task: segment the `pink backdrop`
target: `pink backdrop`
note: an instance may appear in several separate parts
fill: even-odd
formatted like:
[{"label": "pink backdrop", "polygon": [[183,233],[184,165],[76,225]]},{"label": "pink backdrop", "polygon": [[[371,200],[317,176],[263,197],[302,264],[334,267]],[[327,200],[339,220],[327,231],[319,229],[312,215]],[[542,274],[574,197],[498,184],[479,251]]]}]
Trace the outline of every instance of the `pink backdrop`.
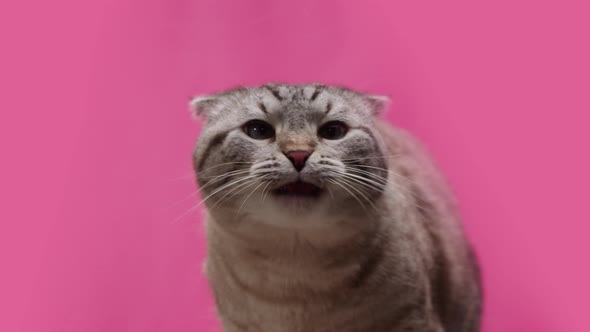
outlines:
[{"label": "pink backdrop", "polygon": [[256,84],[269,81],[337,83],[372,92],[390,94],[395,101],[387,119],[409,129],[429,145],[459,195],[467,229],[482,259],[486,294],[484,332],[561,331],[590,332],[589,204],[587,200],[590,183],[589,22],[586,1],[499,0],[493,1],[362,1],[96,0],[3,0],[0,4],[0,152],[0,332],[160,332],[217,331],[212,305],[200,268],[205,248],[200,211],[184,214],[196,201],[189,157],[200,126],[187,115],[188,97],[241,84]]}]

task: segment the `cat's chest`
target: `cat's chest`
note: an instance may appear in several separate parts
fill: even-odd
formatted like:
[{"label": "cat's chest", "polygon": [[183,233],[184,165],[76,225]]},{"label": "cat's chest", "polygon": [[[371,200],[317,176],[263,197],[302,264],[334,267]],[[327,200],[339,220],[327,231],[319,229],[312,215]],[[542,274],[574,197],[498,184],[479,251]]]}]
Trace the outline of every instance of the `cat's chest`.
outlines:
[{"label": "cat's chest", "polygon": [[[225,325],[242,327],[236,331],[271,331],[275,332],[324,331],[335,331],[335,324],[345,316],[353,316],[358,305],[354,305],[355,298],[361,298],[356,294],[340,288],[333,283],[338,277],[331,278],[324,276],[314,277],[289,275],[285,271],[270,273],[262,273],[246,269],[235,270],[213,263],[208,265],[207,274],[214,291],[220,317]],[[317,281],[312,284],[301,282],[302,278]]]},{"label": "cat's chest", "polygon": [[358,324],[363,317],[354,308],[342,306],[336,311],[327,308],[327,306],[320,304],[307,304],[303,305],[262,302],[249,298],[251,296],[246,295],[242,297],[242,301],[238,301],[233,305],[226,306],[219,313],[224,326],[230,326],[234,328],[236,332],[250,331],[271,332],[305,332],[309,331],[320,332],[330,332],[334,331],[347,332],[351,332],[364,331],[356,328],[352,325],[344,328],[341,323],[348,320],[352,317],[359,317]]}]

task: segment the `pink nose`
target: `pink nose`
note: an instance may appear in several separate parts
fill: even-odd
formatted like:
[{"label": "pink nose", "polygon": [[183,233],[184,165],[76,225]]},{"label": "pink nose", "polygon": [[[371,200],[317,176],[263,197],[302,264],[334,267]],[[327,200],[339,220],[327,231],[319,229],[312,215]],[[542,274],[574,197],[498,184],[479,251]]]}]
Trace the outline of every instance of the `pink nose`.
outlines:
[{"label": "pink nose", "polygon": [[311,155],[312,151],[298,150],[294,151],[289,151],[285,154],[287,157],[291,162],[297,171],[299,172],[303,169],[308,158]]}]

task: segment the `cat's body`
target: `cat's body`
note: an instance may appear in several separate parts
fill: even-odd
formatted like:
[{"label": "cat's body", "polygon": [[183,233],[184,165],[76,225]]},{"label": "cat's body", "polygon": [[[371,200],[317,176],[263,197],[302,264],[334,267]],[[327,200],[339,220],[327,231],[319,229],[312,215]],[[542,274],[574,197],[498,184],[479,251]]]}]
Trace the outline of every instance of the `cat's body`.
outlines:
[{"label": "cat's body", "polygon": [[[366,332],[423,331],[478,332],[481,301],[478,271],[474,257],[463,235],[451,194],[430,160],[409,135],[378,120],[375,116],[380,99],[340,88],[320,86],[267,85],[259,88],[233,90],[224,94],[196,100],[197,110],[207,112],[208,124],[203,132],[195,153],[195,166],[208,208],[207,232],[209,245],[206,273],[211,284],[225,332]],[[260,123],[253,131],[248,121],[254,119],[268,121],[272,127],[272,137]],[[307,151],[302,166],[290,151]]]}]

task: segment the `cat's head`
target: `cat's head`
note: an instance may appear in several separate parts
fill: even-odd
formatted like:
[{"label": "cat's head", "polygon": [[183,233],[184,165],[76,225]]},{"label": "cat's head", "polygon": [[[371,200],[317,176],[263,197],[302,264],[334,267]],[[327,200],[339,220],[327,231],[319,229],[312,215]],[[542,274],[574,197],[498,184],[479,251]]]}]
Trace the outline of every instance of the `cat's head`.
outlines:
[{"label": "cat's head", "polygon": [[195,98],[192,102],[194,112],[206,120],[194,153],[194,164],[202,196],[210,212],[222,211],[252,217],[267,223],[280,224],[298,223],[304,225],[306,220],[324,219],[328,216],[339,216],[372,208],[376,199],[385,191],[388,172],[380,135],[375,129],[376,114],[387,104],[387,98],[363,94],[344,88],[316,84],[302,85],[269,84],[253,88],[238,88],[210,96]]}]

